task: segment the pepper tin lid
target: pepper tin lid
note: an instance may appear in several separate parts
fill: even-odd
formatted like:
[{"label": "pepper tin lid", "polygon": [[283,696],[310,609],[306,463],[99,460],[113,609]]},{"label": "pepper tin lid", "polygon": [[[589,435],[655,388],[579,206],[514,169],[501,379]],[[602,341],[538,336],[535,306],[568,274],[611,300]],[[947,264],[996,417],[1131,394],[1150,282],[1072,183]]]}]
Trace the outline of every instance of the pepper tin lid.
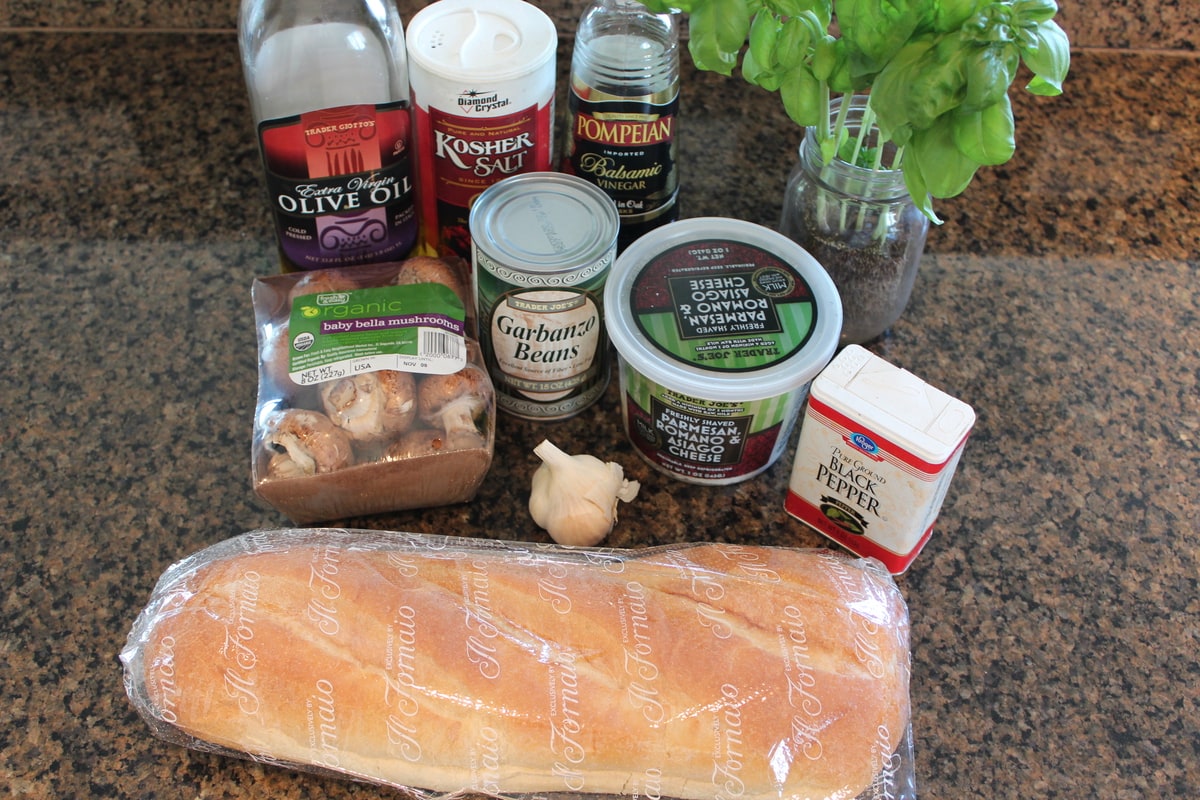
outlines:
[{"label": "pepper tin lid", "polygon": [[634,369],[673,391],[715,401],[739,402],[769,398],[806,387],[829,362],[837,347],[842,325],[841,301],[832,279],[809,253],[786,236],[763,226],[741,220],[708,217],[688,219],[662,226],[633,242],[618,259],[606,284],[605,299],[607,331],[619,354]]},{"label": "pepper tin lid", "polygon": [[890,363],[858,345],[845,347],[813,383],[811,393],[813,398],[851,419],[869,423],[870,429],[931,465],[940,466],[947,462],[964,441],[974,424],[975,414],[971,406],[931,385],[912,373]]},{"label": "pepper tin lid", "polygon": [[557,46],[557,32],[553,22],[544,11],[523,0],[439,0],[418,11],[411,20],[405,35],[409,58],[428,71],[462,80],[474,80],[485,74],[491,81],[508,81],[534,72],[554,59]]},{"label": "pepper tin lid", "polygon": [[583,282],[609,270],[612,264],[619,227],[619,215],[614,201],[596,186],[578,177],[552,172],[533,172],[516,175],[495,183],[482,193],[472,206],[469,221],[473,246],[481,267],[489,270],[523,274],[522,284],[567,285]]}]

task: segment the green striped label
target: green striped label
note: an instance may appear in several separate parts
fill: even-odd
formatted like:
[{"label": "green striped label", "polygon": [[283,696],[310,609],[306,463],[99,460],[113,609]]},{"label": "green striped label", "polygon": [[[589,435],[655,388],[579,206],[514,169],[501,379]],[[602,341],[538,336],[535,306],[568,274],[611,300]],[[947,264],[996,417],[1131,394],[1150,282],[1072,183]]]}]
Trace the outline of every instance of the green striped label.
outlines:
[{"label": "green striped label", "polygon": [[788,359],[804,347],[814,332],[817,310],[811,287],[791,265],[766,250],[744,243],[713,240],[686,243],[660,253],[639,272],[631,287],[631,311],[637,327],[662,354],[674,360],[717,372],[734,373],[763,369]]}]

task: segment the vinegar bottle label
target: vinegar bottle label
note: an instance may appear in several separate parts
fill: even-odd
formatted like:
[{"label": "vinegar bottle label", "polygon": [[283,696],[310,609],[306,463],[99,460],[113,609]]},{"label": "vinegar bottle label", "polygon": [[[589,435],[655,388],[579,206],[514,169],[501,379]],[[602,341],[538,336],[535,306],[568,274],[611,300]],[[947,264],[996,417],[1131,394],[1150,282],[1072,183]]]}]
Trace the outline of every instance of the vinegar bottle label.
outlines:
[{"label": "vinegar bottle label", "polygon": [[653,103],[642,100],[588,100],[576,86],[569,98],[571,145],[563,166],[564,171],[589,180],[613,198],[620,212],[623,235],[630,227],[642,232],[674,218],[678,184],[675,129],[678,95],[665,103]]},{"label": "vinegar bottle label", "polygon": [[417,228],[411,146],[412,126],[408,101],[376,105],[366,104],[335,107],[260,123],[259,134],[280,245],[285,262],[294,269],[306,270],[403,259],[416,243]]}]

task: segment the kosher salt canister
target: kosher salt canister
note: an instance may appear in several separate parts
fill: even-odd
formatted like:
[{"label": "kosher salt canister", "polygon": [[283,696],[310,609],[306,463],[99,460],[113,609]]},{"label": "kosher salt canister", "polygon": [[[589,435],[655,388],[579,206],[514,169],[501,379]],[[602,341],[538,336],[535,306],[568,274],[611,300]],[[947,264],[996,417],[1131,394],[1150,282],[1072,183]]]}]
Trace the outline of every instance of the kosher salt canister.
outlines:
[{"label": "kosher salt canister", "polygon": [[409,24],[406,37],[410,67],[418,170],[422,252],[469,259],[469,210],[476,197],[489,186],[509,176],[552,168],[557,32],[549,15],[525,0],[439,0],[418,11]]},{"label": "kosher salt canister", "polygon": [[603,311],[603,288],[616,254],[619,219],[616,203],[604,192],[582,178],[550,172],[519,174],[495,184],[481,194],[470,211],[473,274],[481,348],[496,390],[498,407],[516,417],[547,420],[570,417],[599,400],[610,379],[610,363]]},{"label": "kosher salt canister", "polygon": [[767,470],[785,450],[811,382],[833,357],[841,328],[842,309],[835,285],[816,260],[788,238],[761,225],[729,218],[691,218],[659,227],[633,242],[616,262],[605,291],[607,327],[617,353],[622,415],[626,433],[637,454],[662,473],[686,482],[722,486],[747,480]]},{"label": "kosher salt canister", "polygon": [[928,541],[975,419],[973,408],[859,346],[850,344],[813,380],[785,502],[786,511],[854,553],[879,559],[894,575],[904,573]]}]

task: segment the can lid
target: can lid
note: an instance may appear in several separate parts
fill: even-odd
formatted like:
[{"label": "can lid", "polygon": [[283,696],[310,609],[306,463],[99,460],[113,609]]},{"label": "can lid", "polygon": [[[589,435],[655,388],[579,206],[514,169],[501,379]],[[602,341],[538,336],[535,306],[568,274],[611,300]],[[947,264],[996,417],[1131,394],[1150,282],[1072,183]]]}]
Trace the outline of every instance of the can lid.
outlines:
[{"label": "can lid", "polygon": [[619,354],[635,370],[672,391],[713,401],[742,402],[776,397],[807,386],[834,355],[842,327],[842,304],[832,279],[809,253],[786,236],[760,225],[730,218],[690,218],[665,225],[639,238],[620,256],[606,285],[605,300],[607,330]]},{"label": "can lid", "polygon": [[405,35],[409,57],[427,69],[462,79],[478,78],[482,71],[494,81],[510,80],[535,71],[554,56],[557,46],[557,34],[553,21],[542,10],[523,0],[439,0],[419,10],[411,20]]},{"label": "can lid", "polygon": [[947,461],[964,441],[975,421],[975,413],[971,406],[931,385],[912,373],[890,363],[858,345],[848,345],[812,383],[812,396],[849,418],[869,423],[874,431],[929,463],[939,465]]},{"label": "can lid", "polygon": [[582,282],[610,268],[619,229],[619,216],[614,200],[585,179],[556,172],[531,172],[508,177],[487,188],[472,205],[469,221],[473,248],[484,255],[483,266],[488,269],[493,263],[507,272],[519,272],[531,276],[530,283],[547,282],[566,284]]}]

